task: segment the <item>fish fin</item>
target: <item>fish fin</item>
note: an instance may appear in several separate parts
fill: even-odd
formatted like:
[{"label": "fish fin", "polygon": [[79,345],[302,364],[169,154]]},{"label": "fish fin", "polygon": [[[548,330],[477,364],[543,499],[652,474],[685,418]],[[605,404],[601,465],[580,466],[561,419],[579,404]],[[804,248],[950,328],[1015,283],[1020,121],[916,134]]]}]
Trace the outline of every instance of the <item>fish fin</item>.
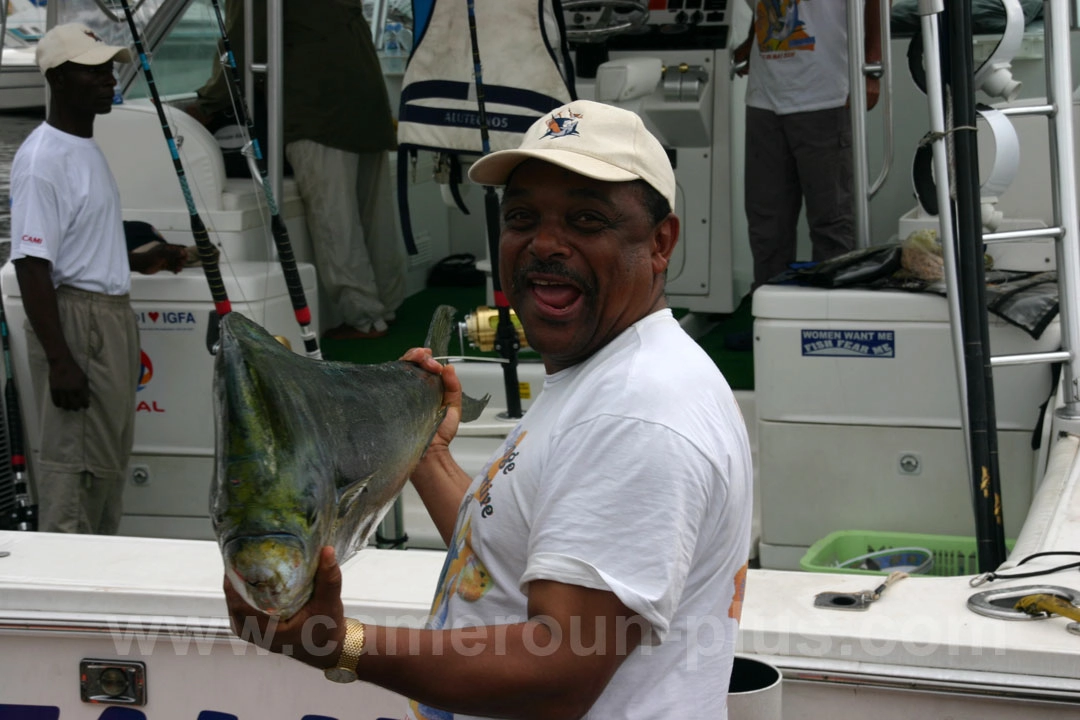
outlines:
[{"label": "fish fin", "polygon": [[476,420],[487,405],[490,398],[490,394],[486,394],[478,400],[467,395],[463,394],[462,399],[461,422],[470,422]]},{"label": "fish fin", "polygon": [[[437,357],[446,355],[449,349],[449,345],[453,332],[457,309],[448,305],[441,305],[436,308],[429,330],[425,345]],[[490,399],[490,395],[486,395],[480,399],[476,399],[463,394],[461,418],[461,422],[471,422],[478,418]]]},{"label": "fish fin", "polygon": [[424,346],[430,349],[435,357],[445,356],[448,351],[451,338],[453,334],[455,316],[457,311],[454,307],[447,305],[440,305],[435,310]]},{"label": "fish fin", "polygon": [[369,482],[374,477],[374,473],[365,477],[351,484],[340,492],[338,496],[338,518],[340,519],[351,505],[357,496],[367,491]]}]

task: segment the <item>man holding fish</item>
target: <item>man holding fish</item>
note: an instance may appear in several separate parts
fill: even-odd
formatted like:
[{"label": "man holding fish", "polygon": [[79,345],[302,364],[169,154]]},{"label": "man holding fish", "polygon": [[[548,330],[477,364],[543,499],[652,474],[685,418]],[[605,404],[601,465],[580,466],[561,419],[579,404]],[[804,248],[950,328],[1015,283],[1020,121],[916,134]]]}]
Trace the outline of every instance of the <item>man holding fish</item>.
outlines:
[{"label": "man holding fish", "polygon": [[542,355],[547,375],[543,391],[481,475],[469,478],[448,451],[461,417],[461,387],[452,366],[442,366],[424,349],[411,350],[403,358],[442,376],[447,414],[411,478],[449,548],[427,630],[367,625],[343,616],[340,569],[331,548],[323,548],[311,599],[290,618],[274,620],[249,606],[227,580],[224,588],[235,631],[258,637],[275,652],[290,644],[292,655],[338,681],[365,680],[410,697],[409,718],[538,717],[724,718],[750,539],[752,468],[747,436],[735,399],[715,365],[674,320],[664,295],[665,275],[679,234],[674,173],[665,150],[634,113],[593,102],[575,101],[536,121],[518,149],[491,153],[474,164],[469,175],[477,183],[503,186],[499,276],[532,346]]}]

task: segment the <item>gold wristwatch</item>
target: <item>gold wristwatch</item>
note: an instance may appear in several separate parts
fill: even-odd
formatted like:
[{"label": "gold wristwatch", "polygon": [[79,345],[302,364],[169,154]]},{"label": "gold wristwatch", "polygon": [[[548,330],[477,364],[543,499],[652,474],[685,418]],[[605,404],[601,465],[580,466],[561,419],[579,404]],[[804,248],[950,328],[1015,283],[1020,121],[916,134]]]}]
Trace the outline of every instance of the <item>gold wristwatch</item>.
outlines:
[{"label": "gold wristwatch", "polygon": [[363,651],[365,642],[365,632],[363,623],[351,618],[346,618],[346,631],[341,654],[335,667],[326,669],[324,673],[325,677],[333,682],[346,683],[354,682],[358,679],[356,669],[359,658]]}]

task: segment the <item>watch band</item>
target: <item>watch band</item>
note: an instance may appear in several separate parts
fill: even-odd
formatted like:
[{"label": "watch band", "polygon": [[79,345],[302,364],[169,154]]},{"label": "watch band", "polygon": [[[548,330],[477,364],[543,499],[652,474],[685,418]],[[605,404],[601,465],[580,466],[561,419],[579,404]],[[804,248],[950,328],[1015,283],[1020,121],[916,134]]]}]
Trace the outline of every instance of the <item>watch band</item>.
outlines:
[{"label": "watch band", "polygon": [[326,669],[324,674],[329,679],[336,682],[351,682],[357,680],[356,669],[359,659],[363,651],[365,643],[365,627],[361,622],[352,618],[345,618],[346,626],[346,631],[342,646],[342,651],[335,667]]}]

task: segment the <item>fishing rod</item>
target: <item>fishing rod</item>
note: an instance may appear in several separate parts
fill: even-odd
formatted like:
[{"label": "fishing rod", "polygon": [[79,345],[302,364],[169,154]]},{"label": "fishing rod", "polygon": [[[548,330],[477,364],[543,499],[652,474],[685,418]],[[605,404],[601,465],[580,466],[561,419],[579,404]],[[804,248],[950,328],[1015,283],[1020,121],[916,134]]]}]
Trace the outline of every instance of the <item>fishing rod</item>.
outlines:
[{"label": "fishing rod", "polygon": [[36,531],[38,526],[38,507],[32,500],[27,479],[25,453],[17,388],[13,376],[8,326],[2,303],[0,303],[0,337],[5,368],[5,386],[4,391],[5,409],[7,420],[10,461],[13,474],[14,506],[11,513],[9,526],[20,531]]},{"label": "fishing rod", "polygon": [[945,19],[949,37],[950,85],[953,102],[954,145],[956,188],[956,219],[967,390],[971,461],[970,469],[974,500],[978,566],[981,573],[993,571],[1005,561],[1007,556],[1003,522],[994,393],[986,302],[986,291],[976,128],[975,89],[973,84],[972,17],[972,0],[958,0],[945,6]]},{"label": "fishing rod", "polygon": [[256,133],[252,119],[241,91],[241,80],[222,13],[219,0],[211,0],[221,36],[223,48],[222,63],[228,67],[234,97],[239,99],[233,104],[238,122],[246,127],[248,139],[255,161],[255,165],[266,200],[271,220],[271,231],[277,250],[291,302],[304,344],[306,355],[316,359],[322,359],[315,332],[311,327],[311,315],[286,226],[281,216],[268,175],[267,168]]},{"label": "fishing rod", "polygon": [[[509,302],[502,290],[499,274],[499,202],[495,189],[489,185],[485,189],[485,207],[493,292],[495,302],[499,317],[496,329],[495,348],[507,362],[502,366],[507,400],[506,417],[513,418],[522,418],[520,391],[517,372],[517,354],[520,347],[517,331],[511,320]],[[470,39],[472,50],[480,129],[483,155],[490,154],[490,143],[474,4],[474,0],[467,0]]]},{"label": "fishing rod", "polygon": [[217,262],[217,253],[209,237],[208,233],[195,205],[191,190],[179,155],[177,146],[164,112],[164,107],[157,89],[146,53],[128,0],[120,0],[120,4],[124,12],[157,115],[171,155],[172,161],[190,216],[191,229],[208,283],[216,312],[220,318],[231,312],[231,304],[227,295]]}]

